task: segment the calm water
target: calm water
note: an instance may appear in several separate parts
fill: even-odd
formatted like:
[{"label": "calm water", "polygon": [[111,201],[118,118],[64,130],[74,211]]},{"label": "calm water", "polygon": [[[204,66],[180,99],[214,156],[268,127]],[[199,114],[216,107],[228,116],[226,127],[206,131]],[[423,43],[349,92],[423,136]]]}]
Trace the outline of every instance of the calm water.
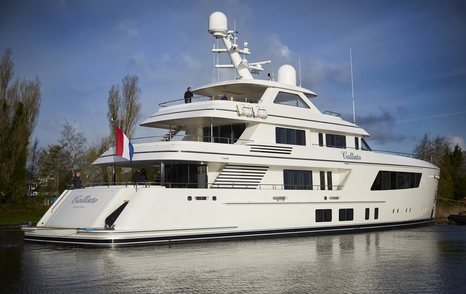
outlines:
[{"label": "calm water", "polygon": [[466,226],[443,225],[411,229],[343,235],[220,242],[106,249],[85,248],[23,243],[21,231],[0,231],[0,292],[13,293],[185,293],[365,293],[466,293]]}]

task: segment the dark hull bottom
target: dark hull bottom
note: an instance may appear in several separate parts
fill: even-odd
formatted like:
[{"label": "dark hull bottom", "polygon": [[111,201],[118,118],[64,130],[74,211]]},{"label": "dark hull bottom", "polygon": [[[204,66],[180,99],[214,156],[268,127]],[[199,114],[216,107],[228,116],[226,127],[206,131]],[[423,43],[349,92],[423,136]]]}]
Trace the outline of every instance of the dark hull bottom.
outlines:
[{"label": "dark hull bottom", "polygon": [[136,238],[103,239],[95,238],[76,238],[54,237],[25,235],[24,240],[26,241],[44,243],[52,243],[66,245],[74,245],[96,247],[136,246],[139,245],[164,244],[223,240],[232,239],[274,238],[275,237],[320,235],[329,234],[358,233],[368,231],[384,230],[424,226],[434,224],[434,219],[390,223],[352,226],[338,226],[318,228],[306,228],[278,230],[251,231],[226,233],[204,234],[190,235],[164,236]]}]

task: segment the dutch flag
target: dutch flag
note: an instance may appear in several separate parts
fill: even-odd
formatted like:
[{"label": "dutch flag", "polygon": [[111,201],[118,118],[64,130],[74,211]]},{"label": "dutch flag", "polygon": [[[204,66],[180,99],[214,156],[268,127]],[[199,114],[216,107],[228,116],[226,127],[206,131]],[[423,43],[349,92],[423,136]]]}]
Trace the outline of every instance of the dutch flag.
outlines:
[{"label": "dutch flag", "polygon": [[116,156],[118,156],[126,159],[132,161],[134,150],[133,146],[126,135],[123,133],[121,129],[117,127],[116,130]]}]

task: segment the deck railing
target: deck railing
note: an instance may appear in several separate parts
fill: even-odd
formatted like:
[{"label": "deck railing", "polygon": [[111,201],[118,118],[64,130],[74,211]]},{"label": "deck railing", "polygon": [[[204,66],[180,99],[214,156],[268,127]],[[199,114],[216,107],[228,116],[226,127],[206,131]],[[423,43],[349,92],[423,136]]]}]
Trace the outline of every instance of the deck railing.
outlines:
[{"label": "deck railing", "polygon": [[158,104],[161,107],[165,107],[182,104],[186,104],[199,102],[208,101],[230,101],[248,103],[257,103],[259,99],[240,97],[228,96],[195,96],[191,98],[191,102],[187,103],[186,102],[184,98],[166,101]]},{"label": "deck railing", "polygon": [[198,183],[174,182],[147,182],[116,182],[92,183],[83,187],[82,189],[93,187],[108,187],[119,186],[140,188],[142,187],[163,186],[166,188],[177,188],[214,189],[247,189],[270,190],[291,190],[324,191],[322,190],[331,191],[337,191],[341,190],[343,186],[339,185],[299,185],[271,184],[245,184],[242,182],[230,182],[227,184],[219,184],[209,183],[200,188]]},{"label": "deck railing", "polygon": [[[198,142],[213,143],[234,144],[238,144],[243,145],[247,143],[251,143],[255,141],[235,138],[220,137],[200,136],[192,135],[178,134],[173,136],[169,141],[185,141]],[[132,144],[139,143],[162,142],[165,136],[147,136],[143,137],[139,137],[131,139]]]}]

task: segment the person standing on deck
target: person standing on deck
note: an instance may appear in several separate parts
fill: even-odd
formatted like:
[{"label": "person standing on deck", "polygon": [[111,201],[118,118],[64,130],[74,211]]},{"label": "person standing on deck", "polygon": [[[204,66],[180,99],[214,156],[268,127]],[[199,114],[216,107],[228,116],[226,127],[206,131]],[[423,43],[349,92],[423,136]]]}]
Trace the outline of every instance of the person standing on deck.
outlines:
[{"label": "person standing on deck", "polygon": [[188,87],[186,92],[184,93],[184,97],[185,103],[191,103],[193,95],[192,90],[191,92],[191,87]]}]

